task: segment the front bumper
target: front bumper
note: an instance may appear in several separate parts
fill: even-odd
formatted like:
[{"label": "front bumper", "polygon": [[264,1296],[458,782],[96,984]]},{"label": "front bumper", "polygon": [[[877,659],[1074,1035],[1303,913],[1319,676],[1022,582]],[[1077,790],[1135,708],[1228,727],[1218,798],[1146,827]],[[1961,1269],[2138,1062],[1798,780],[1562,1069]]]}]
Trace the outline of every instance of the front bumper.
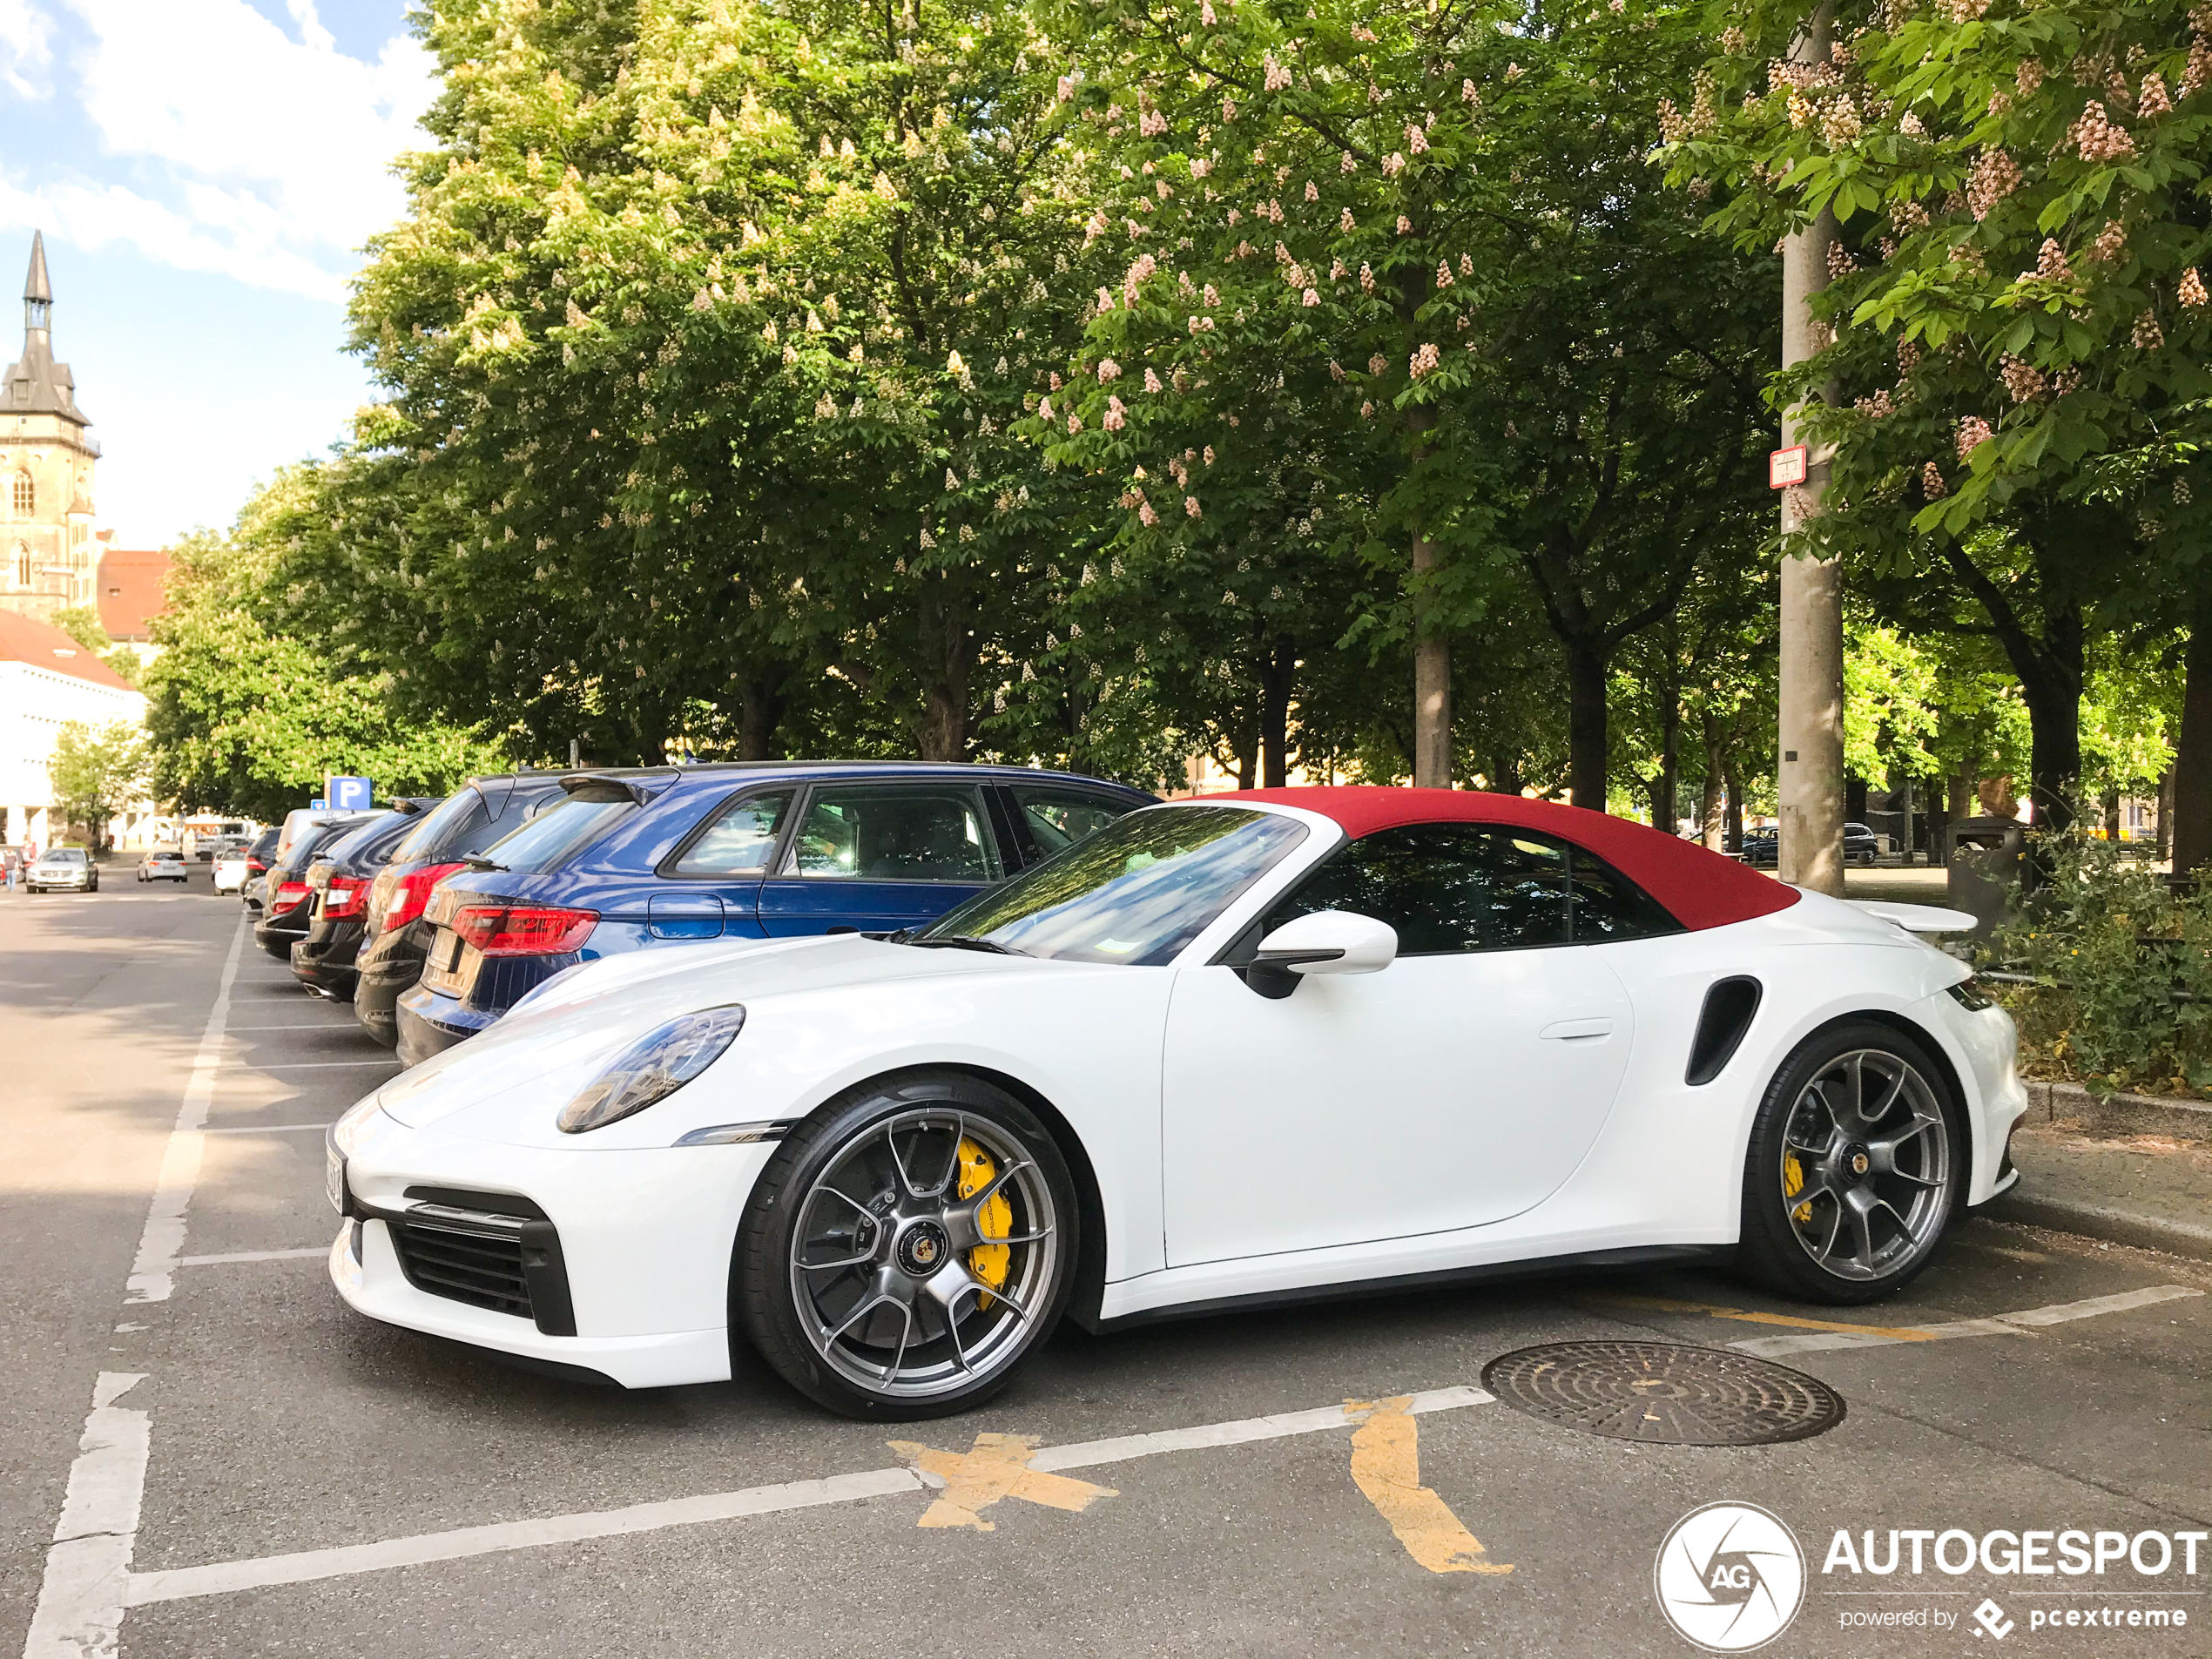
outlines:
[{"label": "front bumper", "polygon": [[[595,1372],[629,1388],[726,1381],[732,1374],[728,1329],[729,1275],[737,1230],[752,1184],[774,1147],[765,1144],[604,1151],[536,1149],[475,1141],[431,1127],[411,1129],[379,1112],[356,1132],[342,1175],[349,1215],[329,1254],[331,1279],[349,1306],[381,1321],[560,1367]],[[426,1193],[515,1194],[542,1214],[557,1244],[576,1335],[550,1334],[536,1318],[496,1310],[428,1288],[435,1278],[409,1272],[395,1235]]]}]

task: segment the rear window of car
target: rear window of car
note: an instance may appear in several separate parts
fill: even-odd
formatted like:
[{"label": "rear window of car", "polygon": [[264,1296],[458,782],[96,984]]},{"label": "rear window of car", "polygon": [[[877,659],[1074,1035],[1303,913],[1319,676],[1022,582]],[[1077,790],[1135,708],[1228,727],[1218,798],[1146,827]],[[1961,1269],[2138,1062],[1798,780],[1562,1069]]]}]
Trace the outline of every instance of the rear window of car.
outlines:
[{"label": "rear window of car", "polygon": [[489,823],[489,814],[481,794],[474,786],[464,786],[423,816],[394,850],[392,862],[406,862],[435,856],[474,830]]},{"label": "rear window of car", "polygon": [[577,797],[557,801],[484,850],[483,858],[505,869],[520,872],[541,871],[598,838],[623,819],[638,810],[636,802],[625,797],[618,799],[601,799]]}]

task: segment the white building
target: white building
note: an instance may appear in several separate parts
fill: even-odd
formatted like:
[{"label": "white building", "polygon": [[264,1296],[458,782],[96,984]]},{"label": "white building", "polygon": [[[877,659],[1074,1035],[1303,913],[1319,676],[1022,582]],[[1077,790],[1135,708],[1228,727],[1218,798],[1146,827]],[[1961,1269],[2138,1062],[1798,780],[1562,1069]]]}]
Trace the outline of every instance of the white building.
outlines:
[{"label": "white building", "polygon": [[[19,846],[30,840],[47,847],[64,826],[57,821],[48,764],[64,725],[77,721],[96,732],[118,720],[142,725],[147,700],[98,658],[58,628],[5,610],[0,610],[0,806],[5,812],[4,841]],[[144,806],[118,823],[118,840],[128,839],[131,821],[144,812]]]}]

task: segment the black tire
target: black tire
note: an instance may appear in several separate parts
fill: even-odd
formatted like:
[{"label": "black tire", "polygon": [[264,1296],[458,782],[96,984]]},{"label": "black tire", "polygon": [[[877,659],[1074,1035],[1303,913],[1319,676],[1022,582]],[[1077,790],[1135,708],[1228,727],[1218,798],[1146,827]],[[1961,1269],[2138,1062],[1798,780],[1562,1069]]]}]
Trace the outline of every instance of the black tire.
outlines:
[{"label": "black tire", "polygon": [[1784,1294],[1838,1305],[1862,1304],[1892,1294],[1925,1270],[1964,1202],[1968,1151],[1961,1110],[1925,1043],[1885,1023],[1849,1019],[1817,1032],[1791,1054],[1765,1091],[1750,1137],[1743,1178],[1739,1267]]},{"label": "black tire", "polygon": [[[782,1142],[757,1182],[739,1226],[732,1269],[732,1325],[792,1386],[827,1409],[862,1420],[920,1420],[968,1411],[1001,1392],[1051,1333],[1069,1300],[1082,1244],[1074,1183],[1053,1135],[1026,1105],[1005,1091],[963,1072],[931,1071],[863,1084],[826,1103]],[[930,1198],[912,1190],[941,1170],[949,1191],[962,1141],[995,1156],[994,1190],[1008,1197],[1010,1219],[997,1236],[1014,1238],[998,1285],[1022,1291],[1022,1301],[971,1294],[937,1304],[910,1270],[913,1252],[949,1271],[959,1226],[929,1236]],[[833,1217],[863,1208],[843,1188],[871,1185],[867,1172],[878,1146],[894,1150],[870,1191],[871,1217],[838,1243]],[[873,1251],[864,1264],[821,1279],[833,1267],[798,1265],[818,1249]],[[894,1314],[904,1314],[897,1352],[873,1363],[884,1379],[873,1384],[864,1373],[890,1339],[867,1339]],[[827,1326],[880,1295],[849,1341]],[[963,1278],[977,1258],[973,1251],[960,1260]],[[799,1283],[814,1287],[802,1309]],[[904,1365],[910,1351],[915,1355],[912,1381]],[[930,1337],[932,1317],[948,1327]]]}]

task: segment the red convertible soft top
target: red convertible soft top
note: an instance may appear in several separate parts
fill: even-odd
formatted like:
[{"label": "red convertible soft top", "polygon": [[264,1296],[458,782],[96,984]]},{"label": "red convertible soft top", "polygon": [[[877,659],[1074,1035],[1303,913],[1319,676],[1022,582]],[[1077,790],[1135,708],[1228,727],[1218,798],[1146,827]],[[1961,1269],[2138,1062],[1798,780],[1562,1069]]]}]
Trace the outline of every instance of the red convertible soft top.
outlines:
[{"label": "red convertible soft top", "polygon": [[1299,807],[1335,819],[1351,839],[1405,825],[1452,821],[1494,824],[1546,832],[1587,850],[1634,881],[1692,931],[1717,927],[1778,912],[1797,901],[1798,891],[1699,846],[1630,820],[1558,803],[1485,792],[1426,788],[1344,786],[1252,790],[1203,797],[1206,802],[1253,801]]}]

